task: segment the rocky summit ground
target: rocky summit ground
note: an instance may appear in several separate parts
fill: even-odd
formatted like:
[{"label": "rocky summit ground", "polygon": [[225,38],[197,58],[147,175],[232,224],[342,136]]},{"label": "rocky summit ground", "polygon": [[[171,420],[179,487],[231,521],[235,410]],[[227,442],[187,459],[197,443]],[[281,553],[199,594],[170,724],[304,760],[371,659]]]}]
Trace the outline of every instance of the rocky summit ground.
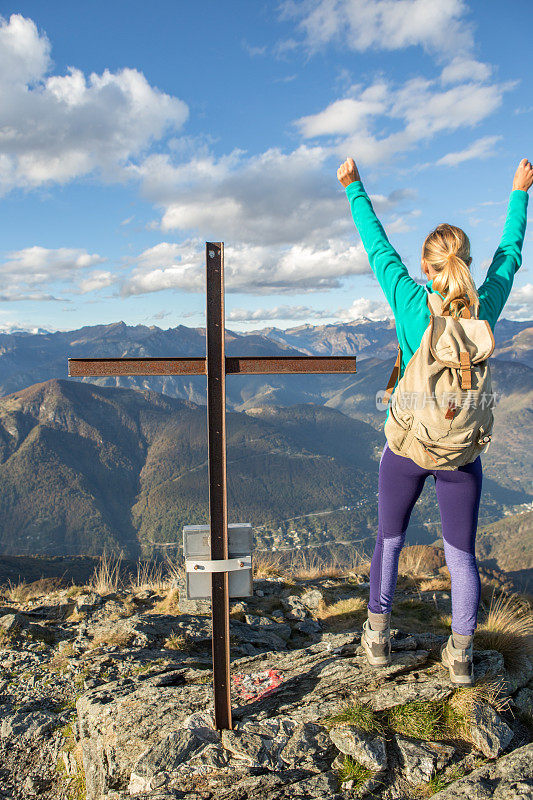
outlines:
[{"label": "rocky summit ground", "polygon": [[533,669],[522,624],[513,639],[484,627],[475,654],[476,687],[455,690],[437,656],[449,625],[449,593],[438,578],[420,585],[399,582],[391,667],[370,668],[360,650],[360,634],[368,590],[365,576],[286,579],[273,575],[254,579],[254,597],[231,601],[231,608],[233,730],[215,731],[213,723],[210,614],[179,601],[176,589],[162,586],[96,591],[90,587],[30,586],[6,589],[0,599],[0,799],[124,800],[128,798],[207,800],[312,800],[368,797],[398,800],[427,797],[514,800],[533,798]]}]

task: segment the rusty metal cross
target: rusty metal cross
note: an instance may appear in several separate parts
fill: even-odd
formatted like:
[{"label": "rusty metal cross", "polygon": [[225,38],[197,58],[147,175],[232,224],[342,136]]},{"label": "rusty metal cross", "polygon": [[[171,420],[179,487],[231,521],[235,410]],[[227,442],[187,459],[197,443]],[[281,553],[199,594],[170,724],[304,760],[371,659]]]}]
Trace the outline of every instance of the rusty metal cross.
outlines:
[{"label": "rusty metal cross", "polygon": [[[68,376],[73,377],[89,377],[151,375],[207,375],[207,409],[209,500],[211,560],[228,560],[225,400],[225,374],[338,373],[352,373],[356,371],[356,358],[351,356],[307,356],[255,357],[225,356],[224,275],[224,242],[206,243],[206,357],[164,357],[68,358]],[[211,601],[213,677],[215,727],[219,730],[232,728],[230,680],[230,649],[228,572],[213,572]]]}]

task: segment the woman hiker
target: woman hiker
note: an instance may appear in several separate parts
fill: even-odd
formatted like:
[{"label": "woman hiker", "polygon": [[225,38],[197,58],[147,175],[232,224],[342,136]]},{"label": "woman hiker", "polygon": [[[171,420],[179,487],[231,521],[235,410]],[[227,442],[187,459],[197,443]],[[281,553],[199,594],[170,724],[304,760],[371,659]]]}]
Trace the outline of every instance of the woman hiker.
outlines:
[{"label": "woman hiker", "polygon": [[[473,685],[473,642],[480,596],[480,580],[475,555],[475,540],[482,483],[482,468],[480,454],[472,462],[454,469],[424,469],[410,458],[394,453],[386,443],[381,456],[378,481],[378,532],[370,570],[370,594],[361,642],[370,665],[381,666],[391,663],[390,634],[390,615],[397,578],[399,558],[412,510],[422,491],[426,478],[431,474],[434,478],[442,526],[446,562],[451,575],[452,633],[442,651],[442,664],[448,668],[453,684]],[[373,270],[393,312],[402,357],[398,379],[402,377],[407,363],[419,346],[430,319],[426,291],[438,292],[443,299],[443,312],[448,308],[452,316],[459,316],[462,303],[458,298],[468,298],[467,306],[474,306],[479,319],[487,320],[492,331],[509,296],[515,273],[521,265],[521,252],[526,226],[528,192],[533,182],[533,167],[524,157],[516,169],[502,237],[483,283],[477,291],[470,270],[471,259],[469,239],[463,230],[451,224],[441,224],[428,234],[423,244],[421,264],[422,272],[429,280],[425,287],[412,278],[397,252],[390,243],[368,197],[353,159],[349,157],[338,169],[337,176],[347,195],[353,218]]]}]

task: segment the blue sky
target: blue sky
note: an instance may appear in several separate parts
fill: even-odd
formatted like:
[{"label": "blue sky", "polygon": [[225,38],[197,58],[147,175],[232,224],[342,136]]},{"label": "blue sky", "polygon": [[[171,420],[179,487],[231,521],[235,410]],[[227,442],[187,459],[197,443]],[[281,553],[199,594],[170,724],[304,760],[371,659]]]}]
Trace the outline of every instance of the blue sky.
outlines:
[{"label": "blue sky", "polygon": [[[205,241],[225,241],[226,326],[236,331],[386,317],[391,312],[371,272],[335,172],[347,155],[357,161],[365,186],[391,240],[414,277],[420,277],[420,246],[428,231],[443,220],[463,227],[471,238],[474,275],[478,286],[499,241],[515,168],[522,157],[532,158],[531,24],[533,17],[529,0],[514,0],[503,8],[500,0],[393,0],[177,1],[2,2],[0,6],[0,159],[1,247],[0,330],[70,329],[121,320],[130,324],[203,326],[205,322]],[[507,318],[532,319],[532,230],[527,230],[522,265],[504,313]]]}]

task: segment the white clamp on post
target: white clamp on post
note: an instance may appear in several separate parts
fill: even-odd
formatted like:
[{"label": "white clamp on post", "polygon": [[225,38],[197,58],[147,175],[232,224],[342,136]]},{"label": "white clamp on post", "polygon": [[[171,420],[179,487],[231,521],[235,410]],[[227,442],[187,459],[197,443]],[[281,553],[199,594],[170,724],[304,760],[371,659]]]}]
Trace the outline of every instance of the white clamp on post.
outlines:
[{"label": "white clamp on post", "polygon": [[187,572],[201,571],[210,573],[221,572],[230,572],[245,569],[251,569],[251,555],[238,558],[211,560],[185,560],[185,568]]}]

